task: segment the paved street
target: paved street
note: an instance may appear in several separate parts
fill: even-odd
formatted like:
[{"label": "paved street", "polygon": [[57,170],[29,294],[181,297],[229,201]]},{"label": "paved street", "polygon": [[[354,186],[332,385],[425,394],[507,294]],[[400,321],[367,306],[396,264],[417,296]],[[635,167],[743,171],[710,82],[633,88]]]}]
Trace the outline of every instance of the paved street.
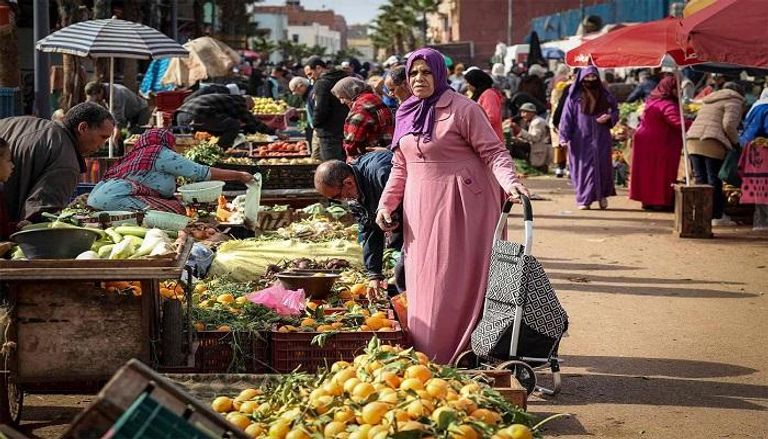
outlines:
[{"label": "paved street", "polygon": [[[560,349],[565,361],[563,393],[553,398],[532,397],[529,410],[538,415],[567,412],[575,416],[551,422],[547,436],[575,438],[768,438],[768,343],[768,235],[759,235],[747,227],[733,228],[711,240],[682,240],[672,236],[672,214],[641,212],[637,203],[626,200],[625,191],[612,200],[609,211],[577,211],[567,180],[536,178],[528,184],[548,201],[535,201],[535,253],[545,264],[549,275],[571,318],[571,328]],[[40,437],[58,437],[68,419],[76,414],[90,397],[44,397],[28,396],[25,411],[26,431]],[[511,221],[512,238],[520,236],[521,223]]]}]

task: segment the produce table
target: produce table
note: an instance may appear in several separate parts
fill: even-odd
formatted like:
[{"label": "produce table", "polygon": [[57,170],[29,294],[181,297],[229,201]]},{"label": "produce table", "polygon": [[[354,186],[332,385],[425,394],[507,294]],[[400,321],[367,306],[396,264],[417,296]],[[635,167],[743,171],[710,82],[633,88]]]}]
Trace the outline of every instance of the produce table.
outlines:
[{"label": "produce table", "polygon": [[[109,379],[122,364],[134,357],[154,366],[159,363],[159,344],[161,340],[159,280],[180,277],[193,244],[188,238],[175,259],[143,260],[54,260],[0,261],[0,277],[7,288],[8,305],[5,335],[5,367],[0,380],[0,423],[18,423],[25,393],[76,393],[97,391],[99,384]],[[106,292],[101,283],[107,281],[140,281],[141,295]]]},{"label": "produce table", "polygon": [[[296,209],[300,209],[316,203],[327,201],[314,189],[305,188],[307,189],[270,189],[262,190],[261,195],[261,205],[275,205],[279,204],[288,205],[292,208]],[[234,197],[245,194],[245,191],[230,191],[224,190],[223,195],[228,198]]]}]

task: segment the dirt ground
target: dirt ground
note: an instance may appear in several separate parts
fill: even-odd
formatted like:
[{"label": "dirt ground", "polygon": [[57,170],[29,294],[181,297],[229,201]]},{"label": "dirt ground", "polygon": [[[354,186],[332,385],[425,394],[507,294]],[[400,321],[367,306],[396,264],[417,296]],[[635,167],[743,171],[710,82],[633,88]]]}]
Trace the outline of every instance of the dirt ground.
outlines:
[{"label": "dirt ground", "polygon": [[[768,438],[768,295],[768,235],[755,233],[747,226],[717,230],[714,240],[684,240],[672,236],[673,214],[640,211],[639,204],[627,200],[625,190],[612,200],[608,210],[577,211],[567,180],[543,177],[529,180],[530,187],[547,200],[535,201],[535,255],[541,259],[570,317],[570,329],[560,348],[563,361],[563,392],[555,397],[532,396],[528,410],[541,417],[557,413],[570,413],[573,417],[552,421],[546,430],[547,437],[592,438]],[[34,437],[56,438],[65,430],[67,422],[87,404],[91,396],[28,395],[24,407],[23,430]],[[511,239],[520,236],[522,228],[519,217],[510,223]]]}]

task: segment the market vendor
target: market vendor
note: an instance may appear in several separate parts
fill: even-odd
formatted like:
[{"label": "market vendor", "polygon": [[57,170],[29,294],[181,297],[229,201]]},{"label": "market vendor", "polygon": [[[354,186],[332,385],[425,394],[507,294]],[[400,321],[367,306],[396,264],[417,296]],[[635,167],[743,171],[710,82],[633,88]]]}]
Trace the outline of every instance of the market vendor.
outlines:
[{"label": "market vendor", "polygon": [[214,180],[237,181],[247,184],[253,177],[250,173],[221,169],[198,164],[175,152],[173,148],[175,139],[171,131],[164,129],[151,129],[140,136],[133,150],[112,166],[104,176],[102,181],[95,186],[88,199],[88,205],[99,210],[123,210],[138,211],[146,208],[182,214],[186,213],[184,207],[173,195],[176,188],[176,177],[184,177],[195,181]]},{"label": "market vendor", "polygon": [[3,195],[4,191],[4,184],[10,177],[13,171],[14,167],[12,159],[10,145],[2,138],[0,138],[0,259],[11,249],[11,244],[5,241],[9,238],[11,232],[10,223],[7,215],[5,203]]},{"label": "market vendor", "polygon": [[268,127],[251,113],[254,103],[252,97],[218,93],[199,96],[193,99],[187,100],[174,114],[174,125],[189,125],[196,131],[204,131],[219,137],[218,145],[224,149],[232,147],[235,139],[242,129],[247,133],[261,133],[274,134],[274,130]]},{"label": "market vendor", "polygon": [[[361,156],[350,164],[337,160],[326,161],[317,167],[314,182],[316,190],[325,197],[347,203],[358,223],[362,238],[364,262],[369,280],[369,287],[373,292],[384,286],[383,263],[383,254],[386,246],[400,251],[403,243],[401,225],[392,232],[388,245],[385,233],[375,223],[376,209],[391,172],[393,153],[387,150],[370,152]],[[405,275],[403,265],[403,256],[395,268],[395,282],[399,291],[405,291]]]},{"label": "market vendor", "polygon": [[[147,124],[151,114],[148,104],[146,100],[123,85],[119,84],[112,84],[113,99],[112,106],[112,112],[117,123],[118,128],[136,128]],[[108,84],[104,84],[98,81],[93,81],[86,84],[84,89],[88,102],[93,102],[109,108],[110,89]]]},{"label": "market vendor", "polygon": [[5,185],[5,201],[11,223],[22,221],[38,221],[42,212],[56,212],[66,207],[75,191],[80,176],[86,169],[84,158],[97,152],[113,133],[114,119],[107,109],[97,104],[85,102],[74,106],[66,114],[62,123],[28,116],[0,119],[0,136],[10,144],[12,159],[17,168]]}]

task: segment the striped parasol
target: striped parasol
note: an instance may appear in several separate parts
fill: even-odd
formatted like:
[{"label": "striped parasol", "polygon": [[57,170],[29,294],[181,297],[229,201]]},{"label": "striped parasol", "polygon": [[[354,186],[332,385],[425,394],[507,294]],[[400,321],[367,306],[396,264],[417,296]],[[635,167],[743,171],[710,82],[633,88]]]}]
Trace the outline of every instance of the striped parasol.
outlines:
[{"label": "striped parasol", "polygon": [[[101,58],[110,58],[109,109],[112,113],[113,106],[114,58],[152,59],[157,59],[189,56],[188,51],[177,42],[158,31],[150,27],[137,23],[114,18],[108,19],[93,20],[75,23],[51,34],[37,42],[36,49],[45,52],[63,53],[82,57]],[[113,156],[114,144],[110,137],[109,148],[109,157]]]},{"label": "striped parasol", "polygon": [[140,59],[182,57],[188,56],[188,51],[171,38],[152,28],[138,23],[112,18],[79,22],[55,32],[37,42],[36,49],[45,52],[55,52],[84,57],[99,58],[131,58]]}]

